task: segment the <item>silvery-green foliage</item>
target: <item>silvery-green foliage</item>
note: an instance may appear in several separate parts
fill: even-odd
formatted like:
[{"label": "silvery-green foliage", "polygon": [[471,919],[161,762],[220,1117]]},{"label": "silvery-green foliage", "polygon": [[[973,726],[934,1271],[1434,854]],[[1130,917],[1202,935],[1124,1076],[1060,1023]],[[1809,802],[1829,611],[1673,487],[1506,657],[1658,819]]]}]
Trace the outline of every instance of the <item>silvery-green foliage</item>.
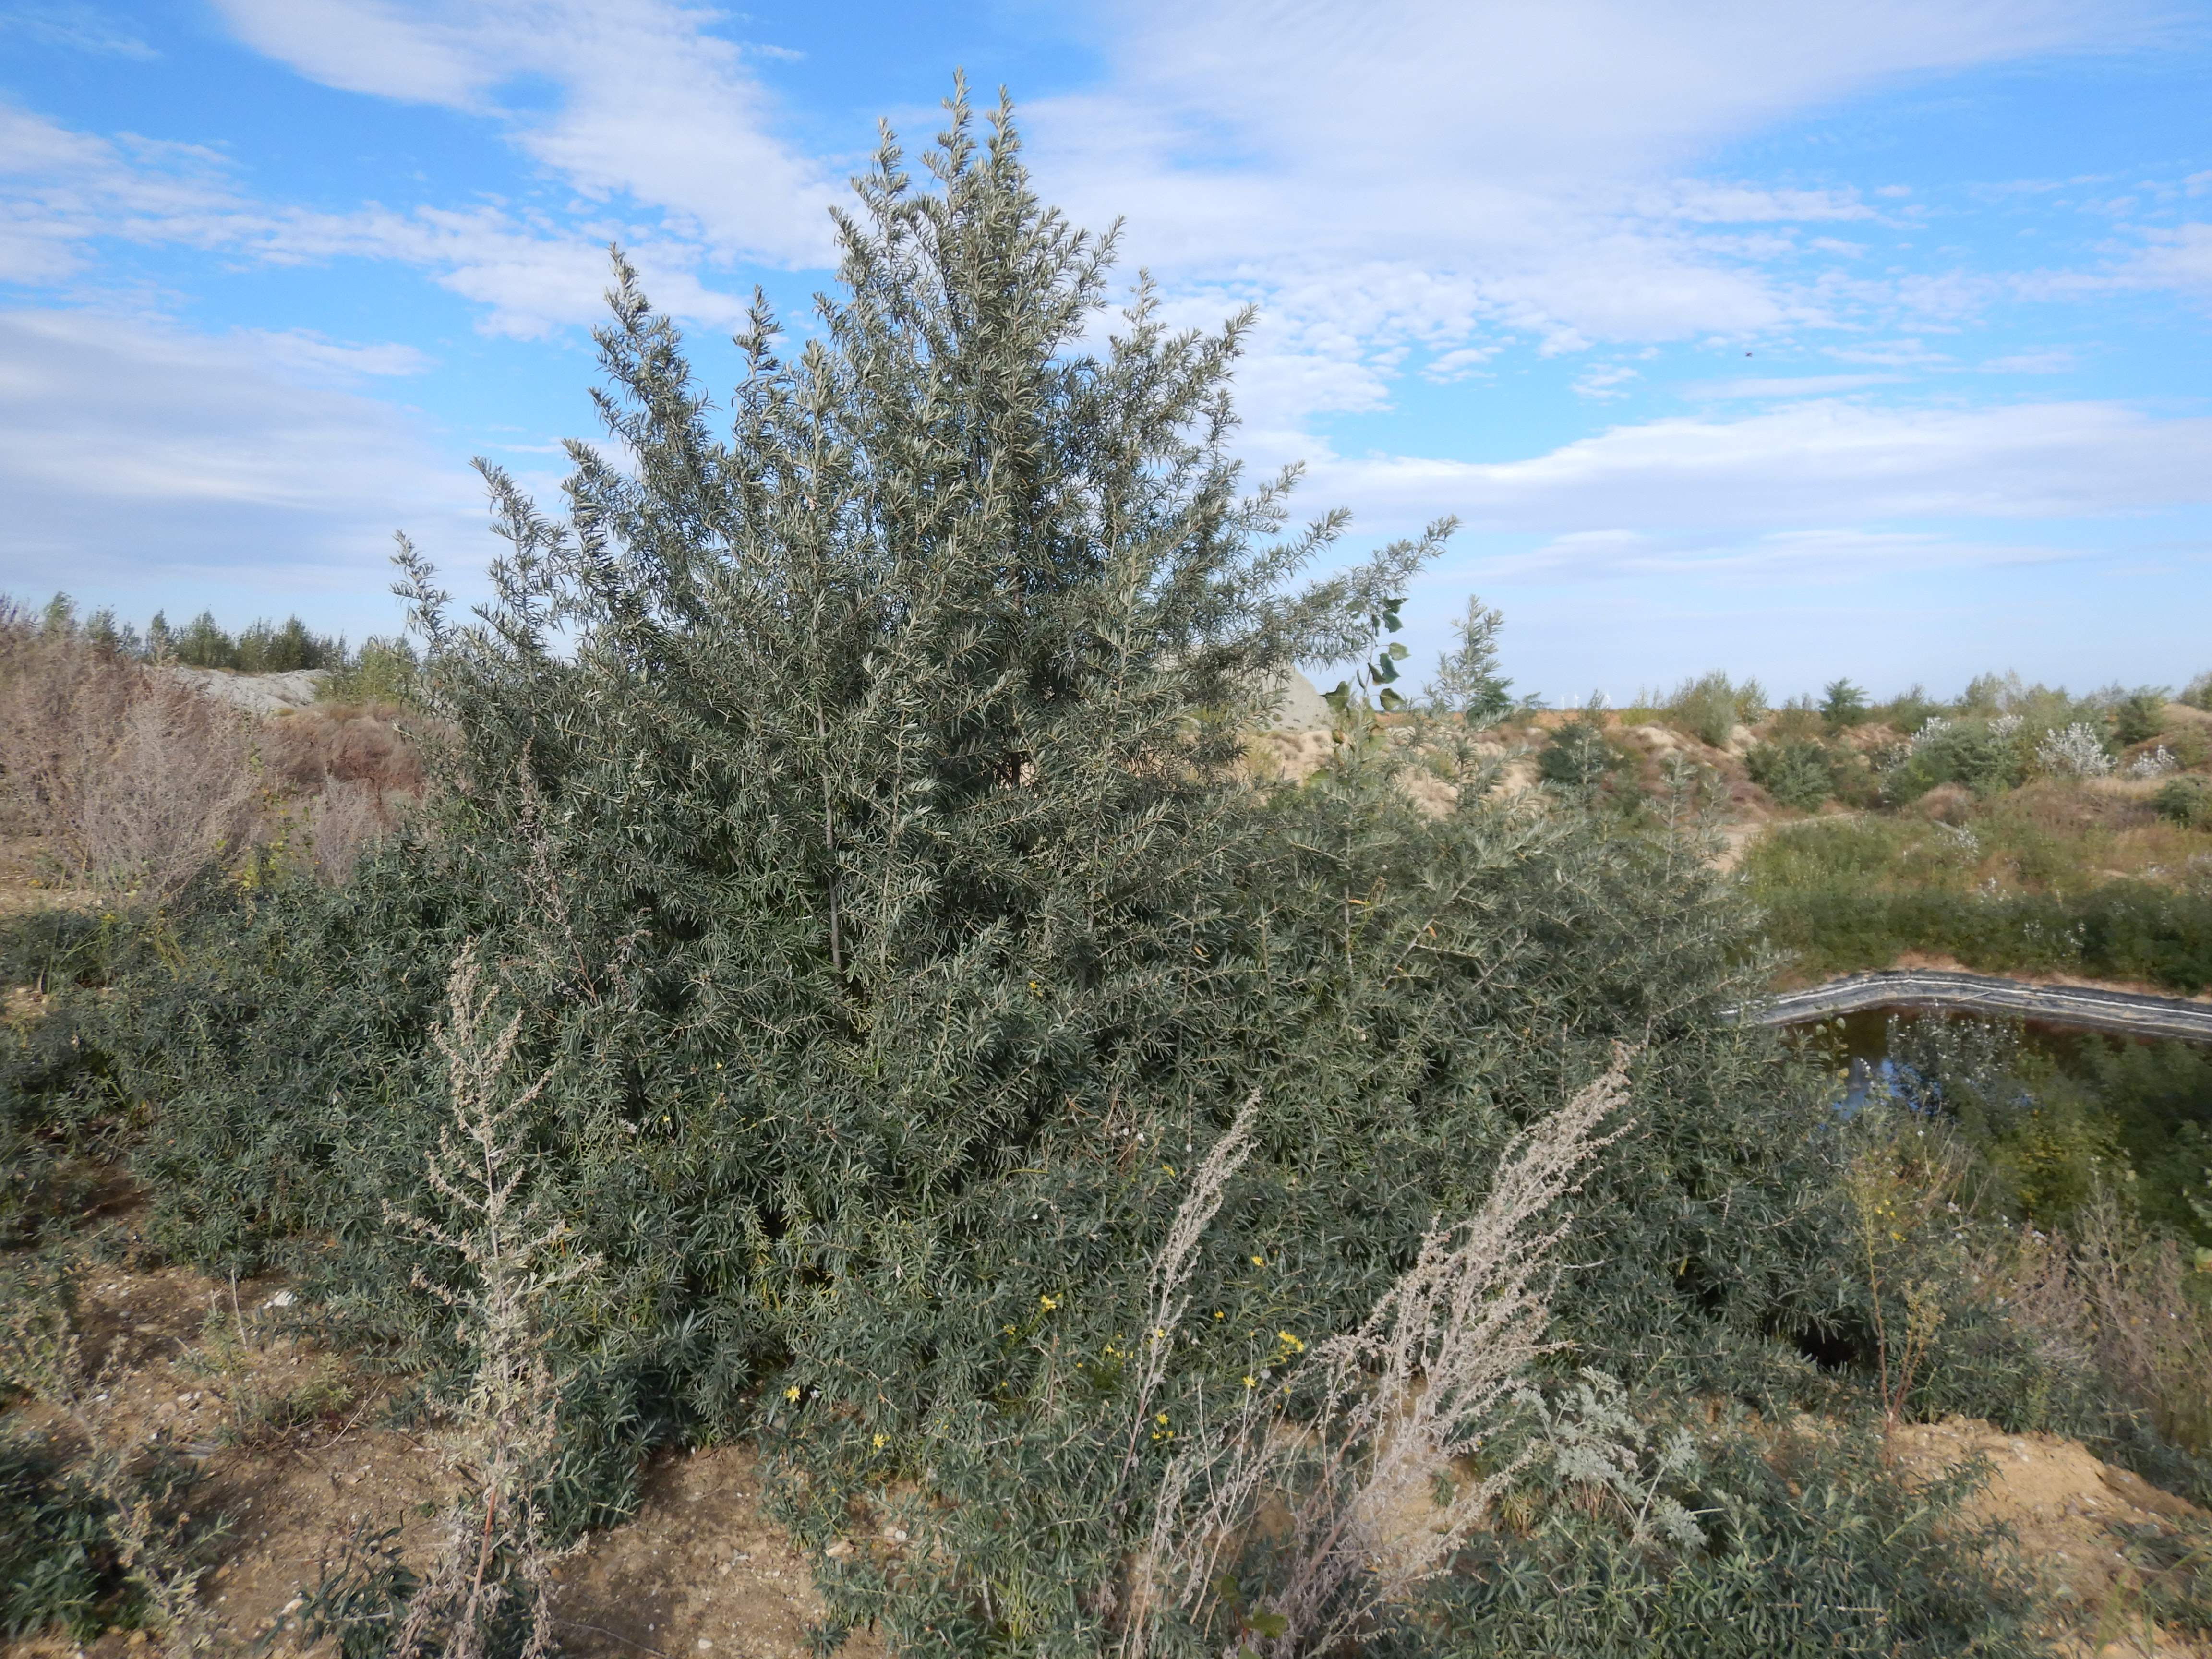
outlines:
[{"label": "silvery-green foliage", "polygon": [[2138,756],[2126,769],[2128,776],[2140,779],[2158,777],[2179,769],[2179,763],[2171,752],[2161,744]]},{"label": "silvery-green foliage", "polygon": [[1986,797],[2019,782],[2022,763],[2021,718],[2013,714],[1990,716],[1974,714],[1957,718],[1940,715],[1928,719],[1905,742],[1886,751],[1876,763],[1884,793],[1893,801],[1909,800],[1942,783],[1961,783]]},{"label": "silvery-green foliage", "polygon": [[2051,732],[2036,745],[2035,760],[2043,771],[2059,777],[2086,778],[2110,775],[2114,763],[2100,735],[2087,724],[2076,721],[2062,729]]},{"label": "silvery-green foliage", "polygon": [[[1396,607],[1442,530],[1300,591],[1289,580],[1343,520],[1287,532],[1286,477],[1247,485],[1232,457],[1228,377],[1243,332],[1176,333],[1140,283],[1117,322],[1104,317],[1109,252],[1036,199],[1004,112],[983,131],[958,105],[918,185],[888,142],[841,222],[840,284],[795,350],[757,307],[725,416],[693,378],[678,331],[619,263],[601,346],[607,449],[580,444],[558,516],[487,467],[507,554],[484,608],[459,617],[413,561],[438,815],[374,849],[343,889],[275,892],[216,915],[103,1006],[113,1086],[162,1113],[138,1156],[163,1248],[201,1261],[289,1263],[343,1334],[417,1365],[465,1359],[451,1308],[414,1280],[466,1291],[452,1253],[384,1220],[387,1201],[451,1232],[466,1218],[421,1181],[447,1106],[430,1030],[446,963],[473,937],[522,1018],[513,1060],[546,1085],[516,1125],[544,1215],[602,1270],[548,1291],[563,1445],[548,1533],[603,1515],[640,1449],[696,1432],[759,1436],[786,1518],[823,1547],[865,1508],[896,1509],[910,1539],[894,1576],[865,1551],[819,1558],[833,1615],[973,1650],[1088,1651],[1165,1462],[1258,1384],[1286,1333],[1320,1349],[1415,1263],[1433,1226],[1480,1210],[1503,1147],[1632,1041],[1632,1133],[1589,1172],[1557,1324],[1595,1364],[1760,1393],[1798,1373],[1777,1346],[1827,1306],[1820,1108],[1767,1038],[1718,1022],[1751,983],[1741,899],[1689,840],[1462,791],[1438,817],[1407,799],[1392,745],[1350,743],[1308,784],[1263,794],[1241,773],[1244,719],[1268,672],[1294,661],[1362,661],[1387,704]],[[1132,1469],[1127,1429],[1147,1279],[1205,1156],[1258,1089],[1250,1151],[1192,1245],[1186,1335],[1163,1359]]]},{"label": "silvery-green foliage", "polygon": [[1495,724],[1514,708],[1510,679],[1499,673],[1498,637],[1504,622],[1501,611],[1484,605],[1479,597],[1470,596],[1465,617],[1454,623],[1455,647],[1439,658],[1437,668],[1429,683],[1429,701],[1436,712],[1461,716],[1468,726],[1477,729]]},{"label": "silvery-green foliage", "polygon": [[1906,740],[1905,747],[1908,753],[1917,753],[1942,740],[1955,727],[1955,722],[1948,717],[1937,716],[1930,719]]},{"label": "silvery-green foliage", "polygon": [[1619,1380],[1600,1370],[1585,1367],[1550,1400],[1534,1389],[1522,1394],[1522,1401],[1534,1419],[1541,1442],[1559,1479],[1603,1490],[1617,1502],[1637,1543],[1656,1539],[1684,1549],[1703,1548],[1706,1540],[1694,1515],[1666,1489],[1695,1481],[1700,1461],[1688,1431],[1678,1425],[1657,1434],[1629,1408],[1626,1391]]}]

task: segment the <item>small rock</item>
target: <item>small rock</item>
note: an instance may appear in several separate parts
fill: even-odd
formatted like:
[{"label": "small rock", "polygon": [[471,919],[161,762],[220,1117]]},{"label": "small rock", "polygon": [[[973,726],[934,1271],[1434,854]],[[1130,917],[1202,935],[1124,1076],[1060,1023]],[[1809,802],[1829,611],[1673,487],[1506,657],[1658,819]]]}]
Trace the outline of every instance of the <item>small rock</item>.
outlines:
[{"label": "small rock", "polygon": [[854,1547],[850,1540],[840,1539],[832,1542],[824,1552],[829,1559],[842,1559],[853,1553]]}]

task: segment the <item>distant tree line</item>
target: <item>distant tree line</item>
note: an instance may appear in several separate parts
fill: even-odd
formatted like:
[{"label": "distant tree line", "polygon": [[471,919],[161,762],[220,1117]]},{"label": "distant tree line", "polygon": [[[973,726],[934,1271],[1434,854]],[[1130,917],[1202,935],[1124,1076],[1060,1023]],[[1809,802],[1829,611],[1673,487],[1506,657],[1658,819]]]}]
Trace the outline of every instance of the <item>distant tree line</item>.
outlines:
[{"label": "distant tree line", "polygon": [[158,610],[143,631],[105,605],[81,617],[72,597],[58,592],[40,614],[40,629],[49,635],[80,638],[118,656],[150,665],[262,674],[318,670],[326,672],[320,695],[349,702],[397,701],[410,696],[417,665],[416,650],[404,638],[372,635],[356,651],[343,635],[317,633],[295,614],[278,623],[258,617],[233,635],[207,609],[182,626],[173,624]]}]

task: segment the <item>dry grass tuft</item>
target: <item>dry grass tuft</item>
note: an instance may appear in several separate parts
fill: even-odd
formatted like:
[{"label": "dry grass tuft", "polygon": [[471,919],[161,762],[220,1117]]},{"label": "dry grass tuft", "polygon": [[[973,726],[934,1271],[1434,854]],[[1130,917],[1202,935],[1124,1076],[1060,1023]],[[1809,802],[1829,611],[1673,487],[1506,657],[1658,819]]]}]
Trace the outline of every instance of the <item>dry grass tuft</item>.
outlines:
[{"label": "dry grass tuft", "polygon": [[2191,1268],[2173,1240],[2145,1238],[2109,1196],[2077,1212],[2071,1237],[2022,1230],[2010,1239],[2004,1257],[1983,1263],[1982,1282],[2002,1295],[2012,1317],[2062,1358],[2084,1358],[2121,1400],[2146,1413],[2161,1435],[2201,1456],[2212,1449],[2212,1309],[2191,1291]]},{"label": "dry grass tuft", "polygon": [[[1625,1100],[1628,1052],[1619,1050],[1612,1067],[1506,1152],[1489,1198],[1474,1218],[1428,1233],[1414,1261],[1353,1333],[1316,1346],[1272,1391],[1255,1389],[1237,1417],[1170,1465],[1157,1501],[1152,1535],[1133,1569],[1124,1653],[1141,1655],[1158,1613],[1174,1607],[1202,1625],[1233,1612],[1245,1644],[1279,1658],[1320,1650],[1357,1634],[1377,1607],[1435,1574],[1468,1538],[1519,1468],[1516,1462],[1470,1480],[1464,1471],[1502,1421],[1530,1365],[1545,1350],[1553,1255],[1571,1223],[1555,1211],[1585,1164],[1606,1143],[1595,1130]],[[1244,1116],[1207,1160],[1223,1172],[1196,1183],[1156,1272],[1156,1343],[1173,1341],[1177,1264],[1218,1204],[1218,1188],[1243,1157]],[[1263,1507],[1279,1540],[1279,1567],[1266,1608],[1224,1607],[1224,1576],[1252,1543]],[[1282,1408],[1294,1396],[1319,1401],[1311,1421],[1292,1424]],[[1401,1518],[1416,1506],[1426,1510],[1424,1525],[1407,1528]]]}]

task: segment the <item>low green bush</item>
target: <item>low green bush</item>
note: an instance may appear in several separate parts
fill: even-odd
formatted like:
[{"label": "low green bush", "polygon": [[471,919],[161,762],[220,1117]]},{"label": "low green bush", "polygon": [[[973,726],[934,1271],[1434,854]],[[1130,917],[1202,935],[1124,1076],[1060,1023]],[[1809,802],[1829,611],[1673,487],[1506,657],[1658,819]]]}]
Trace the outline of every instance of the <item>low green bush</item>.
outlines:
[{"label": "low green bush", "polygon": [[1676,728],[1712,747],[1726,747],[1735,726],[1754,722],[1766,713],[1765,692],[1755,678],[1735,685],[1724,672],[1714,671],[1680,684],[1662,705],[1665,716]]},{"label": "low green bush", "polygon": [[2191,775],[2168,779],[2152,798],[2152,805],[2160,817],[2191,829],[2212,828],[2212,780]]},{"label": "low green bush", "polygon": [[131,1587],[121,1570],[98,1497],[69,1480],[64,1462],[48,1449],[18,1434],[0,1435],[0,1632],[14,1639],[54,1631],[86,1641],[113,1625],[133,1623]]},{"label": "low green bush", "polygon": [[1948,706],[1930,698],[1922,686],[1916,684],[1897,697],[1875,708],[1873,716],[1906,738],[1913,735],[1929,720],[1949,712]]},{"label": "low green bush", "polygon": [[317,696],[321,701],[352,703],[404,703],[413,701],[417,692],[421,664],[413,645],[405,639],[370,636],[358,652],[334,667],[317,685]]},{"label": "low green bush", "polygon": [[1840,678],[1825,687],[1820,711],[1830,733],[1838,733],[1866,722],[1874,716],[1863,690],[1847,678]]},{"label": "low green bush", "polygon": [[2112,741],[2124,748],[2148,741],[2163,732],[2166,724],[2165,708],[2169,697],[2166,688],[2141,688],[2118,702],[2112,712]]},{"label": "low green bush", "polygon": [[1786,743],[1767,743],[1756,745],[1746,755],[1747,767],[1752,779],[1783,805],[1802,811],[1813,811],[1835,793],[1835,772],[1830,756],[1820,743],[1802,739]]},{"label": "low green bush", "polygon": [[1608,739],[1601,721],[1579,715],[1560,725],[1537,757],[1537,770],[1543,781],[1563,788],[1591,789],[1620,769],[1626,763],[1626,757]]},{"label": "low green bush", "polygon": [[1903,755],[1882,774],[1883,793],[1893,802],[1907,803],[1944,783],[1961,784],[1984,798],[2016,787],[2026,775],[2027,757],[2020,721],[2008,717],[1952,719],[1940,716],[1928,718],[1915,733]]},{"label": "low green bush", "polygon": [[1698,1434],[1699,1457],[1680,1494],[1706,1537],[1703,1547],[1644,1538],[1620,1501],[1554,1474],[1539,1486],[1522,1534],[1504,1527],[1485,1535],[1456,1575],[1438,1582],[1389,1651],[1458,1655],[1545,1654],[1585,1659],[1712,1659],[1856,1655],[1869,1659],[1949,1659],[1952,1655],[2027,1656],[2045,1653],[2033,1584],[1997,1526],[1968,1520],[1965,1507],[1987,1471],[1971,1468],[1918,1486],[1889,1464],[1877,1426],[1862,1424],[1770,1433],[1740,1425]]},{"label": "low green bush", "polygon": [[2143,981],[2190,995],[2212,985],[2212,894],[2180,892],[2142,881],[2112,882],[2070,898],[2029,893],[1998,896],[1926,889],[1883,891],[1832,884],[1763,894],[1766,939],[1808,973],[1832,973],[1892,964],[1907,951],[1949,954],[1970,967],[1991,971],[2064,972],[2105,979]]}]

